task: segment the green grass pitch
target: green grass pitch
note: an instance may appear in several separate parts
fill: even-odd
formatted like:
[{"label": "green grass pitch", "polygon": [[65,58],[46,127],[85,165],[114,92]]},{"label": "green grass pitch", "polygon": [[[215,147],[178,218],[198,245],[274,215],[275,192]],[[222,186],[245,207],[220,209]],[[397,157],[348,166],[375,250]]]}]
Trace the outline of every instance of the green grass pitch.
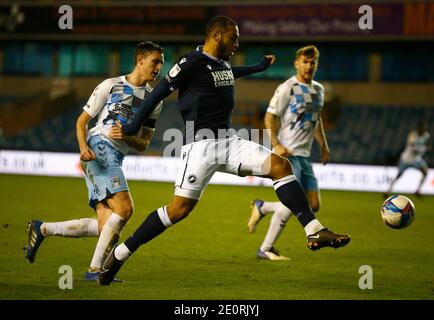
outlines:
[{"label": "green grass pitch", "polygon": [[[127,281],[123,284],[115,283],[107,287],[100,287],[95,283],[85,282],[81,279],[89,264],[97,238],[76,239],[55,237],[46,238],[33,265],[24,258],[22,249],[27,239],[25,225],[28,220],[37,218],[46,221],[56,221],[95,216],[87,206],[87,193],[83,179],[0,175],[1,192],[0,215],[1,252],[0,259],[0,299],[209,299],[262,299],[266,300],[323,299],[434,299],[434,251],[432,245],[434,241],[434,197],[413,198],[416,208],[416,219],[408,229],[394,230],[383,225],[379,212],[383,197],[378,193],[322,191],[322,207],[318,216],[321,222],[335,232],[351,234],[352,242],[346,247],[338,249],[325,248],[313,253],[307,249],[304,232],[297,220],[292,216],[276,247],[292,260],[288,262],[270,262],[256,259],[255,255],[268,227],[270,216],[261,221],[256,234],[247,233],[246,223],[250,212],[250,201],[255,198],[276,200],[272,188],[209,185],[197,207],[188,218],[138,250],[123,267],[118,276]],[[130,187],[135,203],[135,213],[122,234],[121,241],[130,235],[150,212],[166,203],[172,197],[173,184],[130,181]],[[61,265],[71,265],[74,277],[73,290],[61,290],[58,285]],[[370,265],[373,271],[373,289],[360,290],[359,285],[359,268],[363,265]]]}]

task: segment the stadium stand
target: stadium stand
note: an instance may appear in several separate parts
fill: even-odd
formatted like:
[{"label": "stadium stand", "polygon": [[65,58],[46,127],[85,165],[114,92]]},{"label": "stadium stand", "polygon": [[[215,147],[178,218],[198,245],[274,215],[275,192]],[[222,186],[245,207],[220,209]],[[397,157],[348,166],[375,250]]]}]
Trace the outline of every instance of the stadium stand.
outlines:
[{"label": "stadium stand", "polygon": [[[416,38],[407,42],[407,38],[392,37],[383,41],[340,41],[338,37],[326,37],[321,41],[314,41],[320,51],[320,63],[315,79],[334,88],[335,99],[324,110],[325,127],[332,154],[332,162],[386,165],[395,165],[408,133],[421,118],[426,119],[433,137],[434,109],[432,102],[432,90],[434,82],[434,42]],[[2,140],[2,148],[25,150],[36,150],[66,152],[78,152],[75,136],[75,122],[91,90],[105,78],[128,73],[132,67],[133,59],[132,53],[138,40],[142,41],[141,37],[124,39],[118,42],[99,38],[96,34],[89,34],[89,39],[66,40],[62,37],[55,41],[39,40],[35,37],[23,41],[14,39],[3,43],[0,47],[0,70],[3,81],[0,90],[0,127],[6,140]],[[237,100],[232,119],[232,128],[264,128],[263,121],[269,98],[277,85],[295,72],[292,62],[296,51],[306,40],[304,36],[291,38],[290,42],[279,38],[241,40],[241,46],[232,61],[234,65],[253,64],[264,54],[274,53],[277,58],[275,65],[264,72],[245,77],[237,88]],[[164,132],[171,127],[183,130],[184,126],[174,100],[166,101],[151,144],[146,154],[159,155],[171,141],[164,141]],[[160,76],[166,74],[177,58],[193,49],[199,43],[188,36],[182,40],[163,36],[159,42],[165,49],[165,64]],[[60,93],[76,93],[71,106],[47,98],[55,85]],[[32,108],[24,112],[22,100],[30,98],[33,102]],[[434,167],[434,158],[432,150],[425,158],[430,166]],[[313,161],[319,161],[318,149],[316,145],[313,149]],[[44,90],[46,98],[36,98]],[[11,115],[21,116],[12,121]],[[193,29],[187,32],[196,34]]]},{"label": "stadium stand", "polygon": [[[329,144],[332,151],[332,163],[352,163],[382,165],[395,165],[405,144],[408,132],[413,129],[421,118],[425,119],[433,131],[434,115],[434,108],[424,107],[390,107],[353,105],[343,107],[334,129],[330,129],[326,131]],[[53,118],[45,121],[8,139],[6,148],[13,149],[67,152],[78,152],[75,135],[75,121],[80,113],[86,101],[82,99],[76,107]],[[164,149],[171,141],[164,141],[164,133],[167,129],[176,128],[183,130],[184,126],[175,102],[166,102],[156,128],[152,142],[146,154],[161,155]],[[240,102],[234,111],[233,120],[233,127],[237,130],[241,128],[263,128],[263,117],[268,103]],[[319,161],[319,151],[317,146],[314,146],[312,156],[314,161]],[[434,166],[434,158],[431,153],[426,158],[430,166]]]},{"label": "stadium stand", "polygon": [[[81,108],[73,108],[52,118],[44,121],[30,128],[26,129],[15,135],[7,139],[6,148],[22,150],[28,150],[68,152],[78,152],[78,147],[76,143],[75,132],[75,120],[81,112]],[[80,102],[85,103],[85,101]]]},{"label": "stadium stand", "polygon": [[[434,120],[434,108],[424,107],[396,107],[392,106],[388,107],[372,106],[344,106],[336,126],[336,130],[330,130],[326,132],[329,144],[332,150],[332,162],[341,163],[351,163],[385,165],[395,165],[406,142],[408,132],[416,127],[417,122],[424,118],[429,124],[432,133]],[[428,154],[426,158],[430,166],[434,166],[434,158],[432,154]],[[319,152],[318,148],[314,148],[313,159],[318,161],[319,157]]]},{"label": "stadium stand", "polygon": [[0,96],[0,108],[4,107],[5,106],[9,103],[14,101],[18,98],[15,96]]},{"label": "stadium stand", "polygon": [[[338,81],[366,81],[368,78],[368,70],[369,50],[357,47],[332,46],[323,44],[318,46],[320,53],[320,63],[321,67],[318,70],[316,77],[317,80]],[[300,46],[296,45],[278,45],[267,47],[260,45],[251,45],[245,52],[247,64],[255,64],[259,57],[272,51],[276,58],[276,67],[267,69],[265,72],[251,75],[247,78],[254,79],[278,79],[282,80],[287,78],[289,74],[294,74],[295,70],[292,64],[293,57]]]}]

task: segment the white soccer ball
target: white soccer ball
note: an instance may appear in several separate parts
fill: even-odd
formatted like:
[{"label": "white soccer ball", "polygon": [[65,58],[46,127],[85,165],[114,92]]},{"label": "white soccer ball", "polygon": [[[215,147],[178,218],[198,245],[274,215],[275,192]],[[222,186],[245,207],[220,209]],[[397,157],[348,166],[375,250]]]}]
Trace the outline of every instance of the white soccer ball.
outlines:
[{"label": "white soccer ball", "polygon": [[386,225],[392,228],[397,229],[402,229],[407,227],[413,222],[415,213],[415,207],[412,201],[408,198],[404,196],[400,195],[393,195],[384,201],[381,210],[381,215],[383,220]]}]

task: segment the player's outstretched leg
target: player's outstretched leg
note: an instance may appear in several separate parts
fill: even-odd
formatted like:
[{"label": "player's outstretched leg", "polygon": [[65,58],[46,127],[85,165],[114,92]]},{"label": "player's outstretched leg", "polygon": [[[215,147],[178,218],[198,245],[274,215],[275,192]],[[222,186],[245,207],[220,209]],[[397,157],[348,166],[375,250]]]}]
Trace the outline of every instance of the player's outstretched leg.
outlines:
[{"label": "player's outstretched leg", "polygon": [[[322,225],[315,217],[308,204],[307,199],[301,186],[297,180],[286,177],[278,180],[277,184],[275,184],[276,193],[283,204],[296,214],[295,215],[304,228],[307,236],[307,244],[308,248],[314,251],[324,247],[329,247],[338,248],[344,246],[350,242],[350,237],[347,235],[336,234],[324,227]],[[285,180],[293,180],[291,181],[285,183]],[[284,184],[279,185],[280,181]]]},{"label": "player's outstretched leg", "polygon": [[256,199],[251,202],[251,214],[248,221],[248,229],[250,233],[254,233],[256,231],[256,227],[259,222],[265,215],[266,214],[262,212],[262,207],[264,203],[264,201],[262,200]]},{"label": "player's outstretched leg", "polygon": [[99,280],[100,285],[109,285],[113,280],[115,276],[128,258],[142,245],[150,241],[165,231],[169,227],[187,217],[198,201],[198,200],[177,196],[175,195],[170,204],[160,208],[151,213],[145,220],[128,239],[114,248],[110,253],[103,263],[100,271]]},{"label": "player's outstretched leg", "polygon": [[108,285],[115,281],[115,275],[118,273],[124,262],[123,261],[116,258],[114,253],[117,246],[118,245],[115,245],[110,252],[107,257],[105,261],[104,261],[99,274],[99,278],[98,280],[100,285]]},{"label": "player's outstretched leg", "polygon": [[26,251],[26,258],[30,261],[28,262],[33,263],[36,257],[36,254],[39,247],[45,238],[41,231],[41,226],[43,222],[44,221],[37,220],[33,220],[29,222],[28,223],[27,228],[28,236],[28,240],[26,248],[24,248]]},{"label": "player's outstretched leg", "polygon": [[268,177],[272,178],[275,191],[279,199],[286,207],[292,211],[304,228],[307,238],[307,245],[309,249],[316,250],[325,247],[331,247],[338,248],[344,246],[350,242],[350,237],[347,235],[341,235],[333,233],[323,226],[315,217],[310,207],[305,193],[303,189],[293,173],[289,161],[274,154],[272,154],[270,159],[271,163],[271,169]]},{"label": "player's outstretched leg", "polygon": [[35,259],[37,251],[43,240],[50,236],[73,237],[73,238],[84,237],[94,237],[98,236],[98,222],[96,219],[82,218],[83,219],[78,219],[59,222],[45,222],[38,220],[33,220],[29,222],[27,226],[28,236],[28,241],[27,245],[24,249],[26,252],[26,257],[32,264]]},{"label": "player's outstretched leg", "polygon": [[308,236],[308,241],[307,245],[313,252],[323,247],[330,247],[337,248],[342,247],[348,244],[351,240],[348,235],[342,235],[334,233],[326,228],[323,229],[313,234]]}]

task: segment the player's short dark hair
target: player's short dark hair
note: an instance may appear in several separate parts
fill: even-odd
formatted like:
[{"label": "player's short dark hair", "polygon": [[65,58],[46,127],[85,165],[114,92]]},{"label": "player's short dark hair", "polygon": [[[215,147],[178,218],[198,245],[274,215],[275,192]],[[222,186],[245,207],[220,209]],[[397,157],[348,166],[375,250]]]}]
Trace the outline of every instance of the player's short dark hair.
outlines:
[{"label": "player's short dark hair", "polygon": [[297,50],[296,55],[296,59],[297,59],[301,56],[309,57],[309,58],[313,57],[316,60],[318,60],[320,55],[319,51],[316,46],[312,45],[308,45]]},{"label": "player's short dark hair", "polygon": [[139,55],[147,56],[150,53],[154,51],[161,52],[159,53],[164,53],[164,49],[160,46],[150,41],[144,41],[146,42],[141,42],[137,44],[135,51],[134,58],[134,64],[138,63],[137,62],[137,59]]},{"label": "player's short dark hair", "polygon": [[237,26],[236,22],[230,18],[226,16],[221,15],[213,18],[207,23],[206,30],[206,36],[207,38],[211,35],[213,31],[217,29],[222,31],[225,32],[228,30],[229,26]]}]

